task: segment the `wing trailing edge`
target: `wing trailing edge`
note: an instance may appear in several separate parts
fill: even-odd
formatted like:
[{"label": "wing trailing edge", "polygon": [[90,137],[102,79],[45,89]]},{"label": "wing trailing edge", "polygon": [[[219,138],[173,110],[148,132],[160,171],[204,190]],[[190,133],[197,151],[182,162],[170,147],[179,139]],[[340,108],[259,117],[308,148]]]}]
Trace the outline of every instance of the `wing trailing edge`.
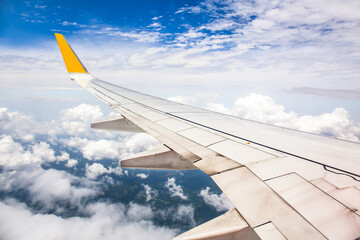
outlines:
[{"label": "wing trailing edge", "polygon": [[242,217],[235,208],[216,218],[194,228],[174,238],[174,240],[191,240],[195,239],[200,240],[229,240],[238,239],[257,240],[261,239],[255,231],[248,224]]},{"label": "wing trailing edge", "polygon": [[198,169],[197,167],[177,153],[164,145],[161,145],[160,147],[138,154],[131,158],[121,160],[121,167],[126,168],[148,169],[169,170],[187,170]]},{"label": "wing trailing edge", "polygon": [[138,133],[141,132],[145,132],[144,130],[140,128],[128,119],[121,116],[122,117],[113,118],[104,120],[90,124],[92,129],[107,130],[113,131],[130,132]]}]

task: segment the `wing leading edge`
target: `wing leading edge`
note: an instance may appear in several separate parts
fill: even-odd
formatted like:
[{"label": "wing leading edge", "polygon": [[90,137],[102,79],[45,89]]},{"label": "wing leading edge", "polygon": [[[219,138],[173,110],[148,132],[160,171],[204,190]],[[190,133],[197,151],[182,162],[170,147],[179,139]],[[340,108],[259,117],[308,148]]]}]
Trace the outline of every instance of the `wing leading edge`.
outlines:
[{"label": "wing leading edge", "polygon": [[173,102],[120,87],[97,79],[89,73],[61,34],[56,34],[60,49],[71,78],[95,96],[118,112],[122,117],[93,124],[96,128],[126,131],[145,131],[164,143],[164,147],[122,161],[122,166],[131,167],[163,169],[200,169],[209,175],[219,186],[234,205],[234,209],[216,219],[195,228],[177,237],[177,239],[348,239],[354,239],[360,236],[360,218],[358,209],[360,209],[360,144],[334,139],[238,118]]}]

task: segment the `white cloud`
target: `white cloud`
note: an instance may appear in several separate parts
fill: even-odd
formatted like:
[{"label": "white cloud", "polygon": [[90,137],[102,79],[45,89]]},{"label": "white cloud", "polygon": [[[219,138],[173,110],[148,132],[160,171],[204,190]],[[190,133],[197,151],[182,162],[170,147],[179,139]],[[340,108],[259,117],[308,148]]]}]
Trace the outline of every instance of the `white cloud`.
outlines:
[{"label": "white cloud", "polygon": [[159,209],[154,212],[157,217],[162,219],[166,219],[167,221],[171,221],[177,224],[181,223],[184,227],[184,225],[188,226],[192,228],[195,227],[196,223],[194,217],[195,209],[193,205],[179,205],[177,208],[173,207],[161,209]]},{"label": "white cloud", "polygon": [[[114,182],[107,174],[122,174],[122,168],[106,168],[100,163],[89,164],[85,168],[86,178],[75,176],[66,172],[53,169],[43,169],[40,164],[57,161],[66,162],[66,167],[73,167],[78,164],[77,160],[71,159],[65,147],[72,147],[80,151],[89,159],[116,158],[122,156],[128,156],[137,152],[145,150],[159,144],[155,139],[145,134],[127,135],[118,135],[118,141],[100,140],[86,131],[69,130],[64,131],[53,127],[63,122],[73,122],[88,123],[103,116],[97,106],[82,105],[62,111],[60,121],[50,121],[51,124],[35,122],[31,117],[15,112],[10,112],[6,109],[1,109],[1,119],[3,123],[4,134],[0,136],[0,165],[4,167],[0,175],[0,191],[11,192],[25,191],[29,206],[8,199],[0,203],[0,226],[0,238],[9,239],[38,239],[55,237],[59,239],[114,239],[118,238],[131,239],[145,238],[150,239],[173,238],[177,231],[161,227],[154,226],[152,219],[154,215],[150,207],[131,203],[128,210],[121,204],[93,203],[89,204],[87,200],[102,193],[100,186],[105,183]],[[67,209],[64,205],[68,205],[88,217],[78,217],[62,218],[61,216],[66,213]],[[146,201],[149,201],[158,195],[158,191],[151,189],[148,185],[144,185]],[[24,138],[15,138],[27,132],[32,131],[34,138],[27,142]],[[50,141],[54,144],[60,146],[60,153],[56,153],[46,141]],[[76,137],[68,138],[67,134],[80,134],[84,138]],[[25,126],[16,132],[14,128],[21,124]],[[91,181],[104,174],[99,182]],[[39,131],[42,127],[49,127],[52,131],[45,130]],[[43,142],[37,140],[39,133]],[[51,211],[57,215],[46,214]],[[30,207],[37,206],[36,211]],[[61,229],[67,229],[66,233]],[[140,175],[144,177],[148,175]]]},{"label": "white cloud", "polygon": [[62,139],[62,143],[69,147],[76,148],[80,150],[85,158],[91,160],[100,160],[104,158],[119,159],[122,155],[122,149],[125,146],[120,142],[113,140],[107,140],[103,139],[97,140],[91,140],[84,138],[73,137],[69,139]]},{"label": "white cloud", "polygon": [[151,24],[150,23],[149,27],[158,28],[160,29],[164,27],[158,22],[155,22]]},{"label": "white cloud", "polygon": [[35,214],[23,204],[13,201],[9,201],[5,203],[0,202],[0,226],[0,238],[5,239],[47,239],[51,238],[58,239],[104,239],[108,240],[115,239],[170,239],[174,237],[176,232],[167,228],[155,226],[152,222],[146,219],[151,218],[151,209],[138,205],[132,205],[126,214],[126,208],[121,204],[117,204],[95,203],[87,206],[85,211],[91,215],[88,217],[79,217],[63,218],[50,214]]},{"label": "white cloud", "polygon": [[81,24],[74,22],[63,21],[62,24],[64,26],[74,26],[82,28],[88,27],[88,25]]},{"label": "white cloud", "polygon": [[142,184],[142,185],[144,188],[145,189],[146,201],[147,202],[153,199],[158,196],[158,191],[156,190],[152,190],[152,189],[149,185],[145,184]]},{"label": "white cloud", "polygon": [[284,106],[276,103],[271,97],[257,94],[250,94],[250,95],[237,99],[231,109],[227,108],[221,104],[217,104],[211,103],[207,105],[207,108],[211,110],[233,115],[248,119],[272,124],[309,132],[354,141],[359,141],[360,135],[360,124],[355,122],[351,119],[348,111],[343,108],[336,108],[330,113],[325,113],[314,116],[312,115],[300,115],[292,111],[285,111]]},{"label": "white cloud", "polygon": [[29,164],[39,165],[43,162],[50,162],[58,160],[54,152],[50,147],[48,143],[42,142],[35,144],[28,149],[24,149],[24,147],[18,142],[14,141],[12,137],[4,135],[0,135],[0,165],[9,168],[15,168],[22,165]]},{"label": "white cloud", "polygon": [[66,201],[70,202],[72,206],[81,206],[81,199],[96,195],[97,190],[96,183],[89,182],[85,179],[82,179],[65,172],[52,169],[45,170],[38,167],[28,166],[24,166],[17,170],[6,170],[1,173],[0,184],[0,189],[4,191],[23,190],[28,191],[31,196],[31,201],[34,203],[40,202],[45,210],[54,208],[58,211],[62,211],[62,209],[56,207],[58,201]]},{"label": "white cloud", "polygon": [[26,142],[30,142],[34,141],[34,135],[35,133],[34,128],[38,129],[39,125],[36,123],[32,117],[24,115],[20,113],[16,112],[11,112],[6,108],[0,108],[0,129],[2,134],[8,134],[12,136],[14,138],[19,139]]},{"label": "white cloud", "polygon": [[104,36],[110,36],[118,40],[128,40],[130,39],[140,43],[146,44],[149,43],[155,43],[161,40],[161,37],[163,37],[162,33],[158,32],[158,30],[162,28],[160,24],[154,24],[157,26],[149,26],[152,27],[158,27],[152,30],[144,30],[134,29],[130,31],[126,31],[121,29],[120,28],[111,26],[105,27],[94,25],[90,28],[88,28],[78,31],[78,33],[80,33],[84,35],[95,35],[103,37]]},{"label": "white cloud", "polygon": [[89,166],[88,164],[86,167],[86,176],[91,179],[95,179],[99,176],[103,175],[104,174],[109,174],[113,173],[117,175],[122,175],[122,169],[119,167],[106,169],[102,164],[98,163],[93,163],[93,164]]},{"label": "white cloud", "polygon": [[98,121],[104,117],[101,111],[99,106],[95,106],[87,104],[81,104],[75,107],[66,109],[61,111],[61,125],[66,134],[73,135],[83,135],[89,131],[91,123]]},{"label": "white cloud", "polygon": [[40,9],[44,9],[48,7],[46,5],[42,5],[36,4],[35,3],[34,8]]},{"label": "white cloud", "polygon": [[86,176],[91,179],[93,179],[98,178],[96,177],[105,173],[107,173],[108,170],[101,164],[97,163],[95,163],[91,165],[86,167]]},{"label": "white cloud", "polygon": [[177,14],[185,12],[197,14],[201,13],[204,10],[199,6],[192,6],[188,7],[183,7],[179,9],[179,10],[174,13]]},{"label": "white cloud", "polygon": [[[95,106],[87,104],[80,104],[78,106],[62,110],[60,114],[60,120],[55,121],[55,120],[44,122],[37,122],[30,116],[22,114],[18,112],[12,112],[5,108],[0,108],[0,128],[1,132],[9,135],[16,139],[26,142],[34,142],[34,137],[37,135],[46,135],[52,137],[62,134],[91,137],[97,136],[105,138],[115,138],[118,134],[108,131],[92,131],[90,127],[91,123],[104,118],[99,106]],[[113,112],[108,116],[114,116]]]},{"label": "white cloud", "polygon": [[[4,108],[0,108],[0,129],[2,133],[9,134],[1,136],[1,150],[5,155],[0,161],[2,165],[11,165],[13,166],[21,164],[48,161],[68,161],[70,158],[68,153],[62,152],[60,156],[56,156],[49,144],[44,141],[33,145],[33,147],[28,149],[23,148],[18,141],[35,143],[35,136],[41,135],[53,144],[60,143],[68,147],[74,148],[82,153],[84,157],[90,160],[99,160],[105,158],[119,159],[130,156],[136,153],[150,149],[160,144],[156,139],[147,134],[142,133],[138,134],[122,134],[109,131],[92,131],[89,124],[104,118],[99,106],[94,106],[86,104],[81,104],[75,107],[61,110],[61,119],[57,121],[53,120],[48,122],[36,122],[30,117],[17,112],[11,112]],[[75,164],[75,161],[71,161],[67,164],[71,164]],[[107,140],[107,138],[110,138],[118,140]],[[112,113],[108,116],[113,116],[116,114]],[[62,135],[69,135],[74,137],[68,137]],[[14,147],[18,150],[13,151]],[[9,159],[16,159],[10,161]]]},{"label": "white cloud", "polygon": [[193,95],[189,96],[181,96],[171,97],[167,98],[168,100],[176,102],[193,106],[200,106],[198,107],[204,106],[211,101],[217,100],[218,94],[214,93],[208,93],[198,92]]},{"label": "white cloud", "polygon": [[195,210],[193,206],[191,205],[180,205],[178,209],[177,210],[176,214],[174,214],[174,218],[175,220],[179,220],[190,224],[190,226],[194,227],[196,224],[194,218],[194,212]]},{"label": "white cloud", "polygon": [[167,182],[165,183],[165,187],[168,188],[169,191],[171,196],[174,197],[178,197],[182,199],[183,200],[187,200],[188,198],[188,197],[184,195],[182,187],[180,185],[176,185],[174,176],[173,178],[168,178]]},{"label": "white cloud", "polygon": [[69,139],[62,139],[61,142],[69,147],[75,148],[80,150],[85,158],[91,160],[100,160],[104,158],[119,159],[131,156],[132,155],[155,147],[160,144],[156,139],[149,135],[144,133],[140,133],[120,138],[117,140],[109,140],[103,139],[97,140],[93,140],[86,138],[73,137]]},{"label": "white cloud", "polygon": [[137,175],[136,173],[136,177],[138,177],[142,179],[145,179],[149,176],[147,174],[143,173],[138,173]]},{"label": "white cloud", "polygon": [[160,145],[161,143],[156,139],[150,135],[146,133],[139,133],[137,134],[131,136],[131,137],[123,139],[123,145],[125,150],[124,155],[124,157],[127,157],[137,153],[149,150],[154,148]]},{"label": "white cloud", "polygon": [[223,193],[219,195],[218,195],[214,193],[210,193],[210,187],[206,187],[206,189],[201,190],[199,194],[199,196],[203,197],[204,200],[206,204],[207,204],[214,207],[217,211],[225,211],[229,210],[234,207],[233,206]]},{"label": "white cloud", "polygon": [[150,206],[143,206],[138,204],[132,203],[130,203],[130,206],[126,213],[130,220],[136,221],[151,220],[154,216],[154,215]]},{"label": "white cloud", "polygon": [[153,17],[152,20],[155,21],[156,21],[163,17],[164,16],[155,16],[157,17]]},{"label": "white cloud", "polygon": [[69,159],[66,164],[67,167],[71,168],[77,165],[78,163],[78,161],[73,159]]},{"label": "white cloud", "polygon": [[212,22],[203,26],[202,26],[199,28],[200,30],[205,29],[209,30],[213,32],[217,31],[226,30],[232,29],[235,24],[235,22],[227,19],[217,19]]}]

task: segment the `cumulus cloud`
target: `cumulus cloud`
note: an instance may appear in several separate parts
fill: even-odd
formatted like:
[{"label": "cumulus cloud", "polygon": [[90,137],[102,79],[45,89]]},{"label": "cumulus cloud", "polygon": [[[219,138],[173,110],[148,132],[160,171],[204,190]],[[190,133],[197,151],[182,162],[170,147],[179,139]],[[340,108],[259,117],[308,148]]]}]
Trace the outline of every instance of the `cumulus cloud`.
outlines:
[{"label": "cumulus cloud", "polygon": [[118,159],[128,157],[139,152],[145,151],[152,148],[156,147],[161,143],[151,136],[147,134],[140,133],[126,137],[118,138],[118,140],[105,140],[107,139],[94,140],[86,138],[74,137],[69,138],[71,139],[62,139],[61,142],[66,146],[80,150],[83,155],[86,159],[93,160],[100,160],[105,158]]},{"label": "cumulus cloud", "polygon": [[218,95],[219,94],[213,93],[195,93],[194,95],[188,96],[181,96],[171,97],[167,98],[168,100],[184,104],[195,106],[205,106],[209,101],[213,101],[217,99]]},{"label": "cumulus cloud", "polygon": [[[94,197],[101,197],[104,185],[115,183],[110,174],[123,175],[121,167],[105,167],[100,163],[91,163],[84,166],[81,159],[73,159],[73,153],[80,153],[89,160],[100,160],[104,158],[118,159],[157,146],[159,142],[146,134],[124,135],[116,135],[116,140],[99,139],[97,135],[92,134],[85,129],[87,124],[103,117],[97,106],[80,105],[74,108],[66,109],[61,112],[61,119],[43,123],[38,123],[28,116],[2,108],[0,119],[3,123],[0,138],[0,164],[2,168],[0,174],[0,192],[5,193],[6,199],[0,202],[0,226],[0,238],[9,239],[23,239],[46,238],[53,236],[60,239],[99,239],[112,239],[120,237],[127,239],[151,238],[166,239],[172,238],[178,231],[158,226],[153,225],[154,211],[148,206],[132,203],[127,206],[120,204],[110,204],[103,202],[93,202]],[[158,191],[143,183],[146,203],[158,195]],[[179,212],[183,222],[189,221],[193,224],[193,211],[174,209],[174,213]],[[51,168],[57,162],[63,162],[67,168],[60,170]],[[26,140],[20,136],[30,130],[33,138]],[[84,172],[86,177],[75,176],[73,171]],[[179,188],[175,183],[168,186],[176,192]],[[145,179],[148,175],[142,173],[137,176]],[[18,132],[14,130],[17,125],[23,125]],[[124,171],[124,175],[129,175],[128,171]],[[11,195],[18,200],[10,199]],[[67,229],[66,233],[60,229]],[[43,126],[46,130],[40,131]],[[25,204],[17,201],[27,202]],[[78,127],[68,127],[73,125]],[[19,222],[24,223],[19,226]]]},{"label": "cumulus cloud", "polygon": [[146,133],[140,133],[136,134],[131,136],[132,137],[122,139],[123,145],[125,150],[124,153],[124,157],[128,157],[137,153],[149,150],[159,146],[161,143],[156,139],[150,135]]},{"label": "cumulus cloud", "polygon": [[136,174],[136,176],[142,179],[145,179],[149,176],[147,174],[143,173],[140,173]]},{"label": "cumulus cloud", "polygon": [[175,182],[175,178],[173,176],[172,178],[168,178],[166,184],[165,182],[165,186],[169,191],[171,196],[174,197],[178,197],[182,199],[183,200],[187,200],[188,198],[189,197],[185,196],[183,190],[181,186],[176,184]]},{"label": "cumulus cloud", "polygon": [[[11,112],[4,108],[0,108],[0,132],[7,135],[1,135],[1,150],[4,157],[0,160],[2,165],[14,166],[18,164],[31,163],[47,161],[68,161],[67,166],[71,167],[77,164],[74,159],[70,160],[69,154],[63,151],[60,156],[55,155],[49,144],[45,141],[33,144],[31,148],[24,148],[20,142],[27,142],[34,143],[37,136],[41,136],[53,144],[59,143],[67,147],[73,148],[82,153],[84,157],[90,160],[99,160],[105,158],[118,159],[130,156],[136,153],[158,146],[160,143],[154,138],[147,134],[142,133],[138,134],[126,134],[122,135],[108,131],[92,131],[89,124],[104,117],[100,110],[99,106],[94,106],[86,104],[81,104],[75,107],[62,110],[61,116],[59,121],[52,121],[40,123],[35,121],[30,117],[17,112]],[[118,140],[108,140],[108,138],[117,139]],[[68,136],[74,136],[69,138]]]},{"label": "cumulus cloud", "polygon": [[133,203],[130,203],[130,206],[126,213],[129,218],[129,219],[137,221],[144,220],[149,220],[153,218],[154,216],[154,214],[150,206],[145,206]]},{"label": "cumulus cloud", "polygon": [[86,138],[73,137],[69,139],[65,139],[61,140],[63,144],[69,147],[79,149],[82,153],[85,158],[91,160],[99,160],[105,158],[111,158],[113,159],[121,157],[122,153],[121,149],[124,147],[120,142],[112,140],[107,140],[103,139],[97,140],[93,140]]},{"label": "cumulus cloud", "polygon": [[142,184],[142,186],[143,186],[145,190],[146,202],[147,202],[153,199],[158,196],[158,192],[157,190],[153,190],[150,186],[146,184]]},{"label": "cumulus cloud", "polygon": [[225,211],[229,210],[234,207],[233,206],[223,193],[219,195],[214,193],[210,193],[210,187],[206,187],[206,188],[200,191],[199,196],[203,197],[204,200],[206,204],[207,204],[214,207],[217,211]]},{"label": "cumulus cloud", "polygon": [[175,219],[178,220],[183,221],[189,223],[193,228],[196,224],[194,218],[194,212],[195,210],[193,206],[191,205],[180,205],[178,209],[177,210],[176,214],[174,216]]},{"label": "cumulus cloud", "polygon": [[247,96],[237,99],[232,108],[226,108],[224,105],[216,103],[210,103],[207,105],[207,109],[233,115],[247,119],[263,122],[304,131],[338,138],[353,141],[359,141],[360,135],[360,124],[353,121],[350,116],[349,112],[343,108],[337,108],[329,113],[325,113],[313,116],[314,115],[301,115],[292,111],[286,111],[284,106],[276,103],[271,97],[253,93]]},{"label": "cumulus cloud", "polygon": [[119,167],[115,168],[111,168],[111,166],[109,169],[105,168],[102,164],[98,163],[93,163],[93,164],[89,166],[88,164],[86,167],[86,176],[91,179],[95,179],[99,176],[103,175],[104,174],[109,174],[113,173],[117,175],[122,175],[122,169]]},{"label": "cumulus cloud", "polygon": [[152,216],[151,209],[134,204],[132,204],[127,212],[125,206],[121,204],[116,204],[96,203],[88,205],[85,210],[90,216],[88,217],[76,217],[64,218],[51,214],[35,214],[23,204],[13,200],[12,201],[0,202],[0,226],[0,238],[5,239],[47,239],[52,236],[58,239],[154,239],[171,239],[176,235],[176,231],[163,227],[157,227],[150,220]]},{"label": "cumulus cloud", "polygon": [[40,126],[32,117],[22,114],[18,112],[11,112],[6,108],[0,108],[0,132],[3,134],[7,134],[11,136],[16,139],[26,142],[34,142],[34,134],[42,134],[46,132],[46,129],[44,132],[44,126],[40,127]]},{"label": "cumulus cloud", "polygon": [[[92,131],[90,127],[91,123],[105,118],[101,111],[99,106],[97,106],[86,104],[81,104],[75,107],[65,109],[60,112],[60,119],[44,122],[37,122],[30,116],[17,112],[12,112],[5,108],[0,108],[0,131],[4,134],[10,135],[15,139],[25,142],[33,142],[35,141],[34,137],[38,135],[44,135],[50,137],[54,137],[60,135],[69,135],[81,137],[88,137],[92,138],[96,137],[110,138],[114,138],[119,135],[109,131]],[[108,116],[115,116],[113,112]]]},{"label": "cumulus cloud", "polygon": [[185,225],[192,228],[195,227],[196,223],[194,217],[195,209],[193,205],[180,205],[176,208],[172,207],[165,209],[159,209],[155,211],[155,215],[162,219],[166,219],[167,221],[171,221],[176,223],[177,224],[181,223],[181,225]]},{"label": "cumulus cloud", "polygon": [[18,142],[14,141],[12,137],[5,135],[0,135],[0,153],[1,157],[0,160],[0,165],[9,168],[15,168],[22,165],[29,164],[39,165],[43,162],[50,162],[55,161],[59,158],[61,161],[64,156],[55,156],[54,150],[50,148],[50,146],[48,143],[44,142],[37,143],[26,149]]},{"label": "cumulus cloud", "polygon": [[78,161],[73,159],[69,159],[66,164],[67,167],[71,168],[77,165],[78,163]]},{"label": "cumulus cloud", "polygon": [[81,104],[75,107],[66,109],[61,111],[61,124],[62,128],[66,134],[73,135],[83,135],[88,132],[90,128],[90,124],[103,118],[104,118],[99,106],[95,106],[87,104]]},{"label": "cumulus cloud", "polygon": [[38,203],[46,210],[54,209],[61,212],[63,210],[56,207],[59,201],[65,201],[76,207],[79,207],[82,199],[95,195],[97,190],[96,184],[74,176],[66,172],[53,169],[45,170],[41,168],[27,165],[29,166],[24,166],[20,169],[16,170],[6,170],[1,173],[0,184],[0,190],[5,191],[14,191],[21,190],[26,191],[30,194],[30,198],[33,204]]}]

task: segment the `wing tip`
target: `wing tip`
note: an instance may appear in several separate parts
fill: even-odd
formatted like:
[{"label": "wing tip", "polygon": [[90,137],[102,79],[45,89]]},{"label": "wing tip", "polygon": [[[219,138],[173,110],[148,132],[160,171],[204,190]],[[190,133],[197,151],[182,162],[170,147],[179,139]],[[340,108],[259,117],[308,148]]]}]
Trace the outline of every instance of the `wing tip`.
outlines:
[{"label": "wing tip", "polygon": [[88,71],[87,70],[71,47],[67,42],[62,34],[58,33],[54,33],[56,39],[65,63],[67,69],[69,73],[88,73]]}]

